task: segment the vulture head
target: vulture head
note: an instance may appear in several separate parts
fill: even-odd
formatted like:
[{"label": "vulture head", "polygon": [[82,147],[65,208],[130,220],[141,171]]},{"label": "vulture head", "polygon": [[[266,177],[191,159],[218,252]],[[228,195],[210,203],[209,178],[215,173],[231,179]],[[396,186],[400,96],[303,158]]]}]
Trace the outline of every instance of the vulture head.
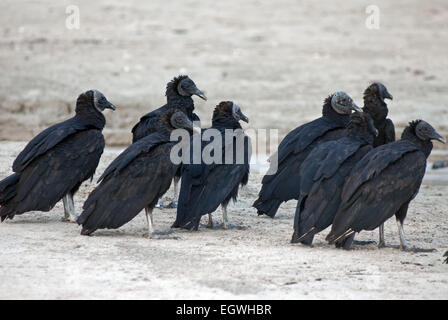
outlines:
[{"label": "vulture head", "polygon": [[216,106],[214,111],[213,114],[213,119],[216,119],[220,117],[231,117],[235,119],[236,121],[240,121],[241,120],[248,123],[249,119],[242,113],[241,109],[238,105],[231,101],[222,101]]},{"label": "vulture head", "polygon": [[351,97],[346,93],[342,91],[337,91],[332,95],[331,100],[331,105],[332,107],[337,113],[342,114],[350,114],[353,110],[357,111],[361,111],[361,108],[356,105]]},{"label": "vulture head", "polygon": [[207,101],[207,98],[203,92],[199,89],[197,87],[195,84],[188,76],[184,75],[179,75],[181,76],[176,77],[168,83],[167,88],[167,95],[170,90],[174,90],[175,92],[181,96],[186,97],[191,97],[192,95],[196,95],[202,99]]},{"label": "vulture head", "polygon": [[184,129],[186,130],[196,132],[194,133],[200,132],[200,128],[196,127],[193,123],[184,112],[181,111],[173,108],[165,112],[161,119],[162,124],[163,124],[168,128],[171,130],[180,129]]},{"label": "vulture head", "polygon": [[87,91],[83,93],[78,97],[75,111],[77,113],[85,111],[90,111],[90,108],[94,108],[96,110],[101,113],[106,109],[110,109],[115,110],[115,106],[107,100],[105,96],[98,90],[93,89]]},{"label": "vulture head", "polygon": [[382,83],[376,82],[375,82],[365,89],[364,94],[364,98],[369,97],[376,98],[382,101],[386,99],[388,99],[393,100],[393,96],[389,93],[387,89]]},{"label": "vulture head", "polygon": [[446,143],[446,141],[430,124],[425,121],[421,120],[416,120],[409,123],[409,125],[410,129],[414,131],[415,134],[420,140],[425,141],[436,140],[442,142],[442,143]]}]

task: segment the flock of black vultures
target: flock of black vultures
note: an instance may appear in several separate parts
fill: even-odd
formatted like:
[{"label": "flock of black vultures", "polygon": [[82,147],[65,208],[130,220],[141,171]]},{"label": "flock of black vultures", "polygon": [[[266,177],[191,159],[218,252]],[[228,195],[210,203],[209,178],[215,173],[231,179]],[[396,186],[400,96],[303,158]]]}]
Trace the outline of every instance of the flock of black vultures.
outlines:
[{"label": "flock of black vultures", "polygon": [[[237,198],[239,187],[247,183],[249,174],[250,140],[244,133],[244,161],[229,163],[186,163],[174,164],[170,159],[170,151],[177,141],[170,141],[170,133],[176,129],[186,129],[190,135],[204,134],[205,130],[192,123],[200,119],[194,112],[193,94],[207,100],[204,94],[188,76],[178,76],[168,83],[166,90],[167,104],[143,116],[133,129],[133,143],[116,158],[99,178],[99,183],[85,202],[80,217],[76,216],[73,197],[83,182],[93,177],[105,145],[102,129],[105,125],[104,109],[116,109],[99,90],[89,90],[78,97],[74,117],[47,128],[30,141],[15,159],[12,168],[14,173],[0,182],[0,211],[1,221],[29,211],[50,211],[61,198],[64,205],[64,219],[83,225],[81,235],[89,235],[101,228],[119,228],[145,209],[148,227],[148,237],[152,236],[153,229],[152,212],[174,180],[175,198],[168,206],[177,208],[177,218],[171,227],[197,230],[202,215],[209,214],[209,226],[213,227],[211,215],[221,204],[223,213],[223,227],[228,228],[227,203]],[[322,117],[293,129],[282,141],[272,157],[270,171],[264,176],[258,198],[253,205],[260,215],[274,217],[281,203],[293,199],[298,200],[295,216],[292,242],[311,245],[315,234],[332,225],[326,240],[348,250],[357,232],[379,228],[379,246],[385,246],[383,223],[395,214],[402,249],[407,249],[403,231],[403,224],[410,203],[418,193],[426,168],[426,161],[433,147],[431,140],[446,141],[431,125],[421,119],[413,121],[405,128],[400,140],[396,141],[394,123],[387,118],[388,110],[385,100],[393,98],[382,83],[373,83],[364,91],[364,108],[359,108],[345,92],[338,91],[324,100]],[[226,129],[242,129],[239,120],[248,121],[238,105],[230,101],[222,101],[214,108],[211,127],[219,131],[223,139],[222,158],[229,152],[223,135]],[[210,141],[201,141],[201,150],[206,149]],[[181,177],[181,186],[177,202],[177,184]]]}]

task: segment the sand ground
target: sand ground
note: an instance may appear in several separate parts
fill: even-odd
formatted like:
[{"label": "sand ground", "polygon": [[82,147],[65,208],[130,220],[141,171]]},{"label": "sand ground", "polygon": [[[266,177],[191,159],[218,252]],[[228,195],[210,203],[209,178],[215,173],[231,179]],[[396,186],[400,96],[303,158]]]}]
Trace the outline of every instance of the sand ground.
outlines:
[{"label": "sand ground", "polygon": [[[259,217],[251,206],[260,187],[261,175],[257,173],[252,174],[248,186],[242,189],[238,202],[229,207],[229,220],[235,227],[225,231],[219,226],[222,221],[220,210],[214,213],[216,228],[212,230],[205,227],[208,218],[203,218],[203,224],[198,232],[171,230],[170,226],[175,218],[175,209],[154,209],[156,238],[149,240],[143,237],[146,227],[144,212],[118,230],[99,230],[91,238],[79,235],[80,229],[77,225],[60,221],[64,211],[61,202],[49,213],[34,212],[18,216],[0,225],[2,248],[0,255],[0,299],[237,299],[448,299],[448,265],[442,263],[442,255],[448,248],[448,227],[446,216],[448,185],[448,169],[437,174],[437,185],[430,179],[425,181],[419,194],[410,207],[405,224],[406,239],[412,247],[436,250],[422,253],[404,252],[397,249],[399,242],[394,218],[385,224],[386,240],[390,248],[379,249],[373,244],[365,246],[355,246],[349,251],[338,250],[328,245],[324,239],[328,229],[316,237],[313,247],[289,244],[296,201],[291,201],[283,205],[275,219]],[[9,174],[11,162],[25,143],[6,142],[0,146],[0,176]],[[121,149],[111,148],[104,152],[95,179],[118,153]],[[96,184],[85,182],[75,199],[78,210]],[[377,240],[377,231],[361,233],[357,238],[361,240]],[[171,189],[166,196],[173,195]],[[430,170],[428,177],[434,176]]]},{"label": "sand ground", "polygon": [[[12,162],[26,141],[46,127],[73,115],[75,98],[83,91],[93,88],[99,89],[119,108],[114,112],[107,112],[106,139],[108,145],[96,174],[100,174],[121,149],[131,141],[130,129],[143,114],[165,103],[164,93],[166,82],[179,73],[187,73],[208,96],[207,102],[195,98],[197,112],[206,126],[210,124],[212,108],[221,100],[234,100],[251,120],[245,129],[278,128],[280,138],[291,129],[319,116],[323,99],[335,90],[345,90],[362,106],[362,91],[373,81],[382,81],[395,98],[388,105],[399,134],[408,121],[420,118],[429,121],[441,134],[448,135],[448,58],[448,3],[444,1],[374,1],[380,10],[380,30],[370,30],[365,27],[367,1],[296,1],[290,0],[205,2],[196,0],[178,1],[24,1],[2,0],[0,6],[0,179],[10,174]],[[226,230],[201,228],[199,232],[169,231],[176,210],[155,210],[155,222],[159,238],[148,240],[142,237],[145,230],[145,218],[142,214],[119,230],[98,232],[92,237],[81,237],[79,226],[61,222],[62,203],[47,213],[36,212],[23,215],[0,225],[0,298],[26,299],[127,298],[144,299],[183,298],[290,299],[294,298],[377,299],[448,299],[448,266],[442,264],[442,255],[448,249],[447,198],[448,190],[447,171],[429,171],[420,192],[411,205],[404,227],[410,246],[437,251],[425,253],[402,252],[394,248],[377,249],[375,245],[356,246],[350,251],[335,250],[324,242],[325,232],[318,236],[312,248],[289,244],[295,201],[283,205],[276,220],[257,216],[251,205],[260,187],[261,174],[254,171],[238,202],[230,208],[229,216],[233,224],[247,228]],[[80,30],[70,30],[65,27],[66,6],[76,4],[80,11]],[[399,245],[395,221],[386,222],[386,239],[391,246]],[[75,199],[78,210],[96,183],[85,182]],[[437,143],[430,160],[448,158],[441,145]],[[377,232],[365,232],[359,235],[360,240],[377,240]],[[221,223],[220,212],[216,212],[216,222]]]}]

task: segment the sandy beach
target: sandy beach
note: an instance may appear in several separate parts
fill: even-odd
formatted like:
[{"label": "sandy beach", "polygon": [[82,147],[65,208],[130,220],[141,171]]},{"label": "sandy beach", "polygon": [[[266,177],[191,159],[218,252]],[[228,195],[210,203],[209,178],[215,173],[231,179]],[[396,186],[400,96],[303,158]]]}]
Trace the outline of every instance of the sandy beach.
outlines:
[{"label": "sandy beach", "polygon": [[[100,89],[117,108],[115,112],[106,112],[107,123],[104,132],[107,145],[93,181],[85,181],[75,198],[77,213],[104,169],[131,141],[131,128],[143,114],[165,104],[165,84],[179,73],[188,74],[209,99],[205,101],[195,98],[196,109],[204,127],[209,126],[213,107],[222,100],[234,100],[251,120],[243,129],[278,129],[280,138],[299,125],[319,117],[324,98],[336,90],[344,90],[361,106],[363,90],[373,81],[383,82],[395,99],[387,103],[399,136],[409,121],[423,118],[446,137],[448,133],[448,41],[448,3],[444,1],[376,1],[381,17],[379,30],[370,30],[365,26],[367,1],[264,1],[229,1],[218,3],[196,1],[76,1],[80,14],[80,29],[71,30],[66,27],[68,1],[21,1],[3,0],[0,7],[0,180],[10,174],[13,160],[31,138],[48,126],[71,117],[78,94],[92,88]],[[410,206],[405,225],[406,239],[411,247],[435,250],[431,252],[400,252],[395,218],[385,224],[387,248],[378,249],[375,244],[354,247],[348,251],[335,249],[324,240],[328,229],[317,235],[313,247],[290,244],[296,200],[283,204],[276,218],[258,217],[252,205],[261,185],[262,173],[253,170],[247,186],[241,190],[238,202],[229,206],[229,220],[235,227],[223,231],[221,211],[214,213],[216,229],[206,229],[206,217],[198,232],[170,230],[176,209],[154,209],[156,236],[152,241],[145,238],[146,224],[143,213],[118,230],[100,230],[91,237],[80,236],[80,226],[60,221],[63,215],[62,202],[49,212],[30,212],[0,224],[0,299],[444,299],[448,299],[448,265],[442,263],[442,256],[448,248],[448,169],[431,170],[429,166],[420,192]],[[436,142],[429,162],[448,158],[447,146]],[[357,240],[378,240],[377,231],[359,233]],[[166,197],[172,197],[172,187]]]},{"label": "sandy beach", "polygon": [[[221,211],[214,213],[215,229],[207,229],[207,217],[204,217],[198,233],[169,228],[175,219],[175,209],[154,209],[155,239],[145,239],[146,227],[144,212],[118,230],[99,230],[89,237],[79,235],[81,228],[75,224],[60,221],[63,215],[62,202],[48,213],[34,212],[21,215],[0,224],[0,230],[3,247],[0,257],[0,299],[249,299],[385,299],[448,299],[448,280],[447,265],[442,263],[442,255],[448,248],[448,226],[446,222],[448,183],[448,169],[443,169],[436,184],[425,181],[418,196],[411,204],[405,224],[406,239],[411,247],[436,251],[419,253],[400,251],[396,225],[393,218],[385,224],[385,235],[388,248],[378,249],[375,244],[354,247],[349,251],[336,249],[325,242],[326,230],[316,236],[313,247],[290,244],[296,201],[291,201],[281,206],[276,218],[258,217],[254,208],[250,207],[258,192],[262,176],[257,173],[251,174],[248,186],[241,190],[238,202],[229,206],[229,221],[235,227],[223,231]],[[8,174],[10,164],[24,143],[7,142],[0,146],[1,158],[0,169],[1,177]],[[80,208],[95,184],[85,182],[75,198],[76,210]],[[111,148],[105,151],[95,177],[115,158],[121,149]],[[378,240],[377,231],[359,233],[358,240]],[[166,197],[172,197],[172,187]]]}]

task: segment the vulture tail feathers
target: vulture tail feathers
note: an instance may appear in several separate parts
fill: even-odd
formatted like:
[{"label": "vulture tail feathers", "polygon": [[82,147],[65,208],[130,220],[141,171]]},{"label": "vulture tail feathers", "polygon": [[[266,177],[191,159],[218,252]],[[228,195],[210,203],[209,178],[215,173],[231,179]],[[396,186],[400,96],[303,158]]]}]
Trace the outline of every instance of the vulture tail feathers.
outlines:
[{"label": "vulture tail feathers", "polygon": [[265,201],[261,200],[257,200],[254,204],[253,206],[257,209],[258,215],[260,215],[267,214],[265,215],[272,217],[270,218],[274,218],[277,211],[282,202],[281,200],[275,199],[270,199]]},{"label": "vulture tail feathers", "polygon": [[3,205],[16,194],[16,189],[20,178],[20,174],[15,173],[4,179],[5,180],[0,181],[0,205]]},{"label": "vulture tail feathers", "polygon": [[14,205],[13,208],[9,208],[6,206],[7,202],[15,196],[17,191],[17,187],[20,179],[20,174],[15,173],[9,176],[0,182],[0,221],[2,222],[8,218],[12,219],[14,215]]}]

